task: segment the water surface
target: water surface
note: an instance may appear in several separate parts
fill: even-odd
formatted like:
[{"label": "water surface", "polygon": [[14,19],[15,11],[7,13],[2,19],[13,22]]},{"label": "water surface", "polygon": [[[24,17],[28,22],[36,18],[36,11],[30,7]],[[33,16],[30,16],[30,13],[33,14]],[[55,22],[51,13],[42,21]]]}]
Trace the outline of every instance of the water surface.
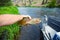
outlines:
[{"label": "water surface", "polygon": [[56,16],[56,17],[60,16],[60,8],[38,8],[26,7],[19,7],[18,9],[20,14],[27,15],[29,15],[33,17],[34,18],[38,18],[36,17],[40,18],[40,17],[45,15],[50,16]]}]

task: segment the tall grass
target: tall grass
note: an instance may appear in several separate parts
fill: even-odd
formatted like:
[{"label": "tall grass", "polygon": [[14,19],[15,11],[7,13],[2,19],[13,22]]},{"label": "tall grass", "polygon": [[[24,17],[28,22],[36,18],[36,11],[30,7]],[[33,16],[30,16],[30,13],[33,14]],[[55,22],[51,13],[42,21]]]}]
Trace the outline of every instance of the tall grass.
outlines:
[{"label": "tall grass", "polygon": [[[4,39],[5,40],[14,40],[14,36],[16,36],[19,31],[19,27],[18,22],[15,23],[11,25],[3,26],[0,27],[0,38],[2,34],[2,32],[6,30],[8,32]],[[0,7],[0,14],[18,14],[18,12],[17,7],[11,6],[7,7]],[[12,17],[12,19],[13,19],[13,18]],[[3,36],[4,36],[4,35],[3,34]]]}]

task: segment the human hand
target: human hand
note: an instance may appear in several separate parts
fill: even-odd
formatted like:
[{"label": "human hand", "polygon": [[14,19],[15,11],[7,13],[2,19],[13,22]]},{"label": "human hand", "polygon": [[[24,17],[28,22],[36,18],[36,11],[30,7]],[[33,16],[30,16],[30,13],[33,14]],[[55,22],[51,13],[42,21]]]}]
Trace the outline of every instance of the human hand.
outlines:
[{"label": "human hand", "polygon": [[19,24],[22,25],[26,25],[32,18],[28,15],[22,15],[23,17],[23,19],[19,21]]},{"label": "human hand", "polygon": [[[28,21],[32,18],[28,15],[20,15],[8,14],[2,14],[4,15],[0,15],[0,26],[9,25],[16,23],[17,21],[21,21],[20,22],[26,17],[28,17],[29,20]],[[27,20],[26,19],[26,21],[27,21]],[[24,22],[25,22],[25,21],[24,20]]]},{"label": "human hand", "polygon": [[22,19],[30,19],[31,20],[32,19],[31,16],[27,15],[19,15],[24,18]]}]

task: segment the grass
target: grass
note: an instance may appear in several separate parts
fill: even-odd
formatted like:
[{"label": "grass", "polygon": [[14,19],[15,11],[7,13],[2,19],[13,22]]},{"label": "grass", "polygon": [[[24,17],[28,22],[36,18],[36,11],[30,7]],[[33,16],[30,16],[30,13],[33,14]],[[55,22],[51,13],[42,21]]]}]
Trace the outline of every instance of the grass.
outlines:
[{"label": "grass", "polygon": [[[6,30],[8,32],[4,39],[5,40],[14,40],[14,38],[19,32],[19,27],[18,22],[11,25],[3,26],[0,27],[0,37],[2,33],[2,32]],[[17,7],[11,6],[7,6],[9,7],[0,7],[0,14],[18,14],[18,10]],[[3,36],[4,36],[4,35],[3,34]]]},{"label": "grass", "polygon": [[7,7],[0,7],[0,14],[18,14],[18,11],[17,7],[13,6],[9,6]]}]

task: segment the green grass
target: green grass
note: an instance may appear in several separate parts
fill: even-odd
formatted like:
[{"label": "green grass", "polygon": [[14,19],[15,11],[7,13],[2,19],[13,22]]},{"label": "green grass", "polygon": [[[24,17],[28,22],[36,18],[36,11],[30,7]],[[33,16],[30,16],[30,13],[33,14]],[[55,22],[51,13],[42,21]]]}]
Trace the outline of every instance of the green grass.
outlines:
[{"label": "green grass", "polygon": [[[4,40],[14,40],[14,37],[17,36],[18,32],[19,34],[19,27],[18,23],[19,22],[15,23],[11,25],[5,26],[1,26],[0,29],[0,37],[2,33],[2,32],[6,30],[8,34],[7,33],[7,37],[6,35]],[[9,7],[0,7],[0,14],[18,14],[18,10],[17,7],[11,6],[7,6]],[[12,17],[12,19],[13,19],[13,18]]]},{"label": "green grass", "polygon": [[0,14],[18,14],[18,11],[17,7],[13,6],[9,6],[7,7],[0,7]]},{"label": "green grass", "polygon": [[[8,40],[14,40],[14,34],[16,37],[18,32],[19,34],[19,25],[16,23],[11,25],[5,26],[1,26],[0,29],[0,36],[2,32],[6,30],[8,33],[7,37],[6,35],[7,39]],[[6,38],[4,39],[6,40]]]}]

